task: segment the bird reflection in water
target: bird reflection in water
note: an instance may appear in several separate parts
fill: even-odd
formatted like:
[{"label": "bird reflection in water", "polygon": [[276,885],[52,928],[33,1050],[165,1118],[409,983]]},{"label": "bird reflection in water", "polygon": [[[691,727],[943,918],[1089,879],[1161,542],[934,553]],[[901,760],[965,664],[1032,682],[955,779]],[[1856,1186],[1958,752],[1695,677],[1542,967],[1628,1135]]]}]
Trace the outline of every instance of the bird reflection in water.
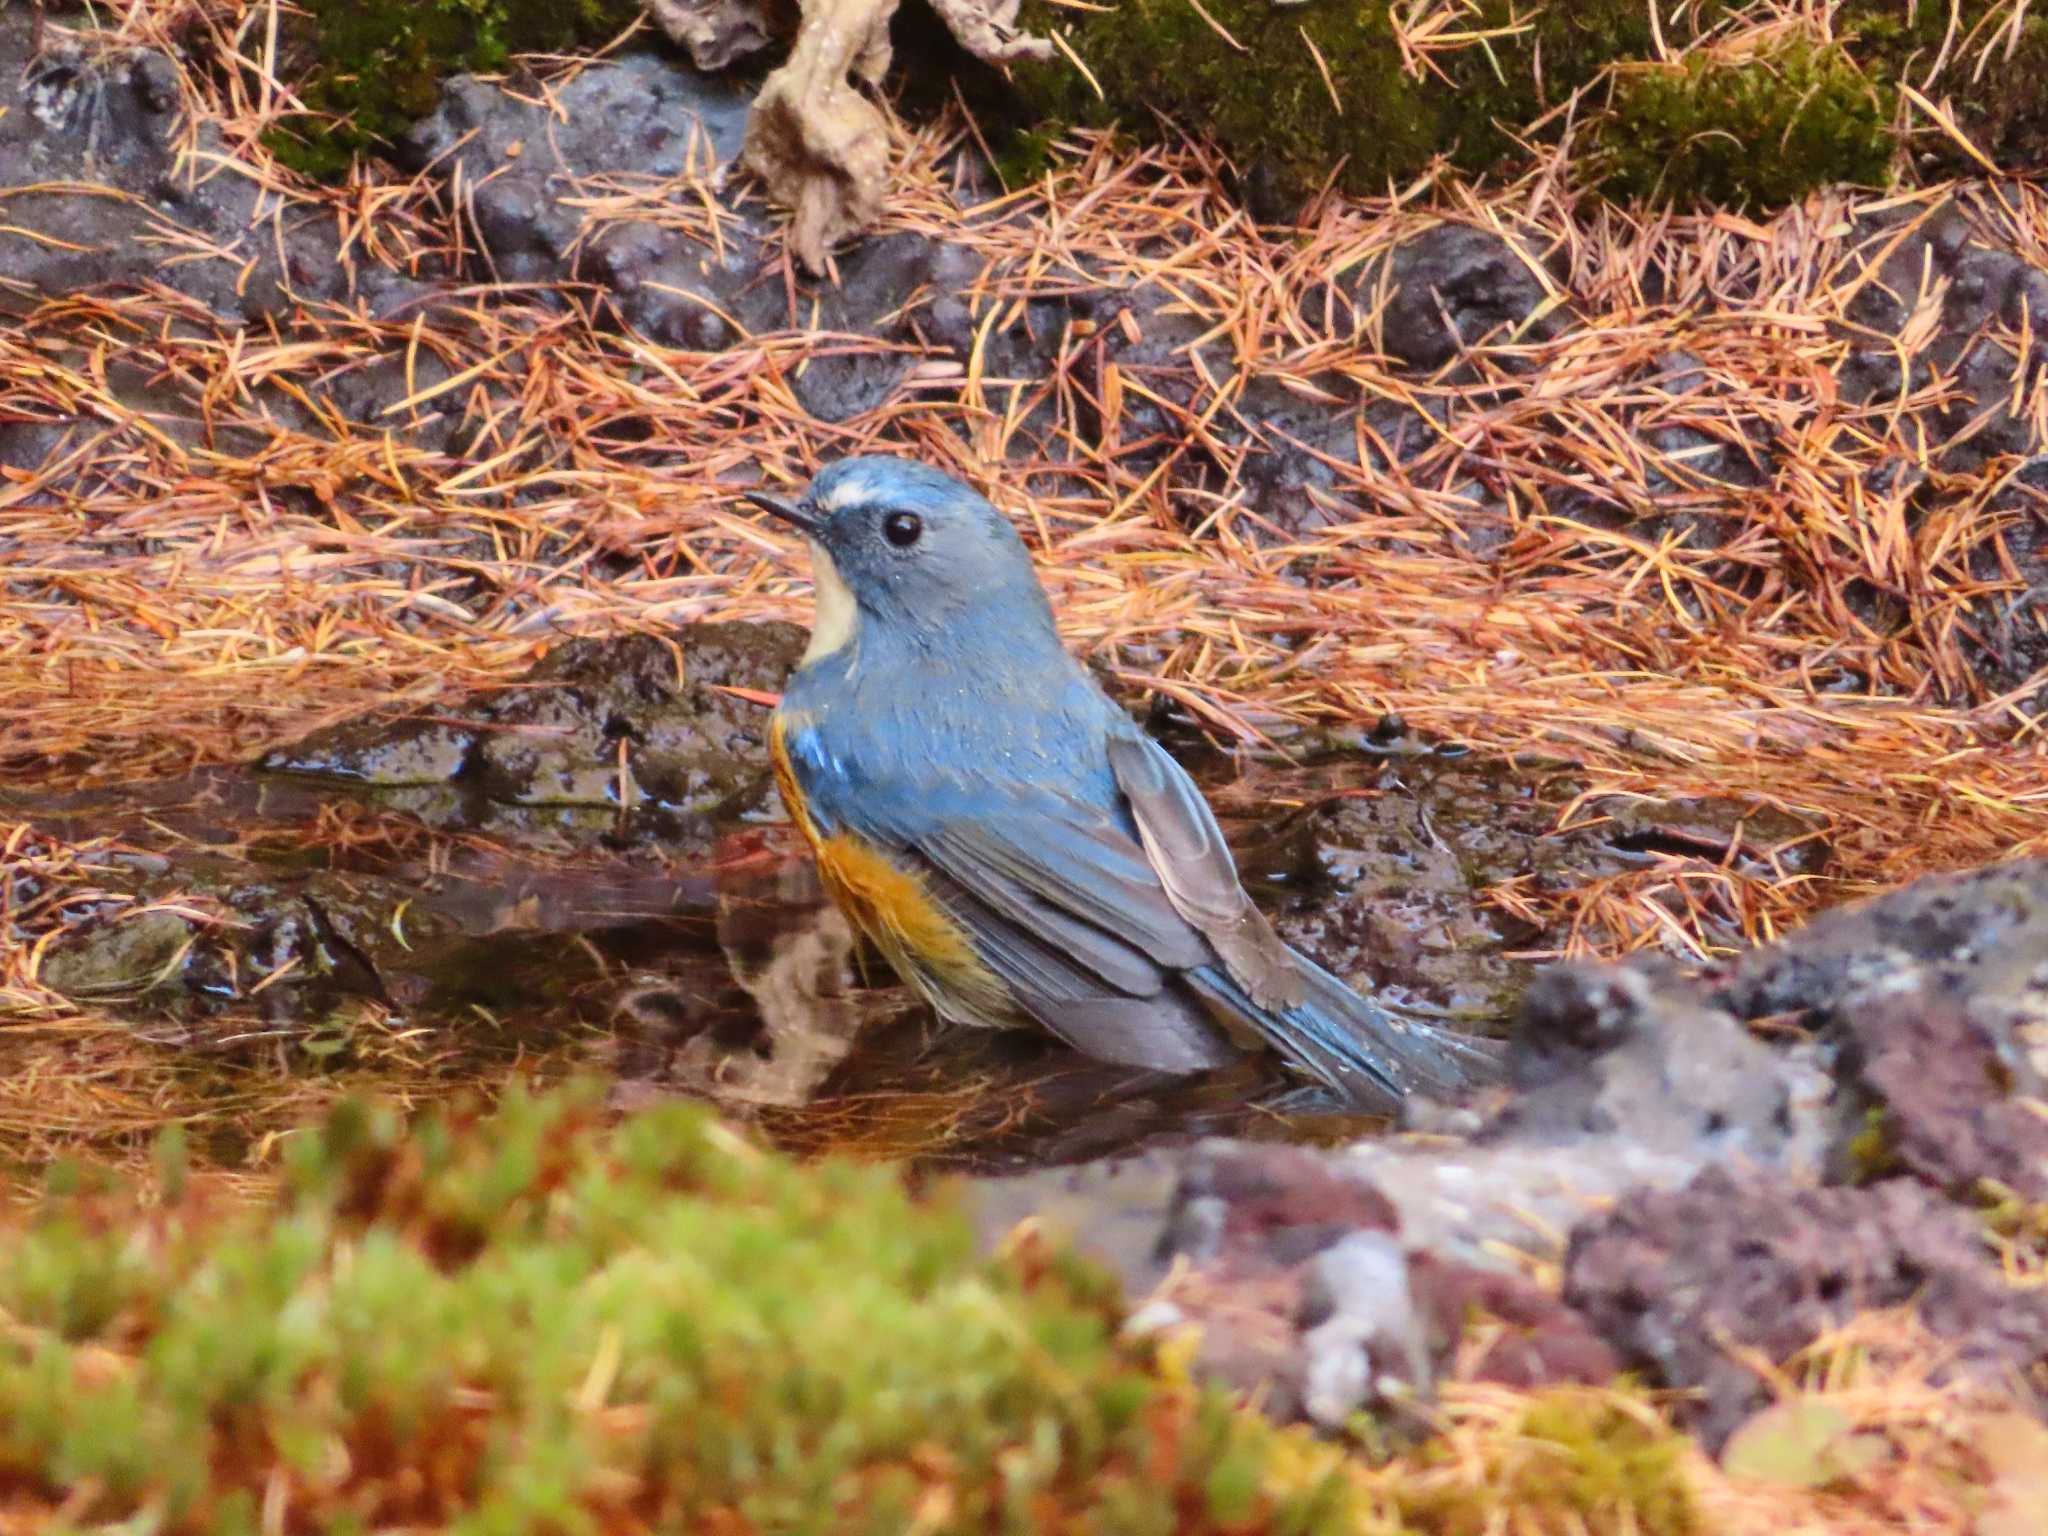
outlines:
[{"label": "bird reflection in water", "polygon": [[713,998],[695,995],[677,977],[646,978],[620,993],[613,1018],[624,1034],[652,1048],[655,1060],[638,1051],[621,1068],[661,1079],[669,1086],[735,1105],[794,1107],[809,1102],[851,1050],[867,1016],[852,990],[855,937],[846,919],[826,897],[810,859],[777,849],[757,834],[737,834],[721,847],[717,861],[716,939],[732,983]]}]

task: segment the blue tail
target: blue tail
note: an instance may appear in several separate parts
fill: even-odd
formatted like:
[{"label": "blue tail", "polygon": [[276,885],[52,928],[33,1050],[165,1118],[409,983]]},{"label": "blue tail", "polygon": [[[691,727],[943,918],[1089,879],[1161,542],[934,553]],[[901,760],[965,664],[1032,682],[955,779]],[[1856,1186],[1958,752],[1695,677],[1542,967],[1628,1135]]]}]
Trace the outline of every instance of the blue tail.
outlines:
[{"label": "blue tail", "polygon": [[1365,1109],[1392,1113],[1411,1092],[1451,1098],[1499,1078],[1500,1056],[1497,1042],[1460,1035],[1418,1022],[1395,1017],[1305,957],[1296,956],[1309,989],[1302,1003],[1279,1011],[1259,1007],[1220,967],[1203,967],[1183,977],[1213,1008],[1256,1031],[1290,1062]]}]

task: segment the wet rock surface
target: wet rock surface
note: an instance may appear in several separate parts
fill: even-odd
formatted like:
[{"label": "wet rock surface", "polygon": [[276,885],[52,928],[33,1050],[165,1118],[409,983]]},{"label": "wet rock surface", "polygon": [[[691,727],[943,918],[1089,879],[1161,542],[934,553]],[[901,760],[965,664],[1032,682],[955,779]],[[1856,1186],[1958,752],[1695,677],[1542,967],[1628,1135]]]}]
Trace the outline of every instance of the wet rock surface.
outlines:
[{"label": "wet rock surface", "polygon": [[1557,305],[1547,303],[1555,281],[1544,271],[1541,255],[1523,251],[1493,231],[1460,224],[1444,224],[1427,229],[1331,283],[1311,290],[1305,304],[1313,321],[1369,334],[1378,350],[1417,370],[1433,371],[1484,342],[1537,341],[1555,334],[1562,324]]},{"label": "wet rock surface", "polygon": [[1748,1349],[1775,1363],[1787,1360],[1861,1311],[1911,1304],[1931,1332],[1956,1351],[1951,1368],[2025,1382],[2048,1357],[2048,1296],[2015,1289],[1985,1257],[1982,1229],[1924,1185],[1896,1179],[1865,1188],[1800,1188],[1760,1173],[1713,1169],[1682,1190],[1642,1194],[1574,1232],[1566,1262],[1564,1300],[1632,1363],[1653,1372],[1659,1381],[1699,1393],[1683,1410],[1712,1448],[1772,1396],[1769,1384],[1736,1353]]},{"label": "wet rock surface", "polygon": [[[346,287],[346,274],[331,227],[284,216],[255,180],[219,163],[231,154],[216,125],[201,123],[186,155],[177,143],[187,119],[178,66],[166,55],[146,49],[103,50],[55,41],[38,54],[39,11],[14,6],[0,15],[0,162],[9,188],[7,229],[0,230],[0,312],[21,312],[39,296],[170,282],[225,321],[248,324],[287,313],[297,302],[336,298]],[[182,245],[186,256],[173,266],[163,260],[167,245]]]},{"label": "wet rock surface", "polygon": [[[774,795],[767,743],[768,709],[807,643],[804,630],[787,624],[689,625],[670,639],[645,636],[563,642],[524,679],[464,710],[417,720],[352,722],[268,755],[259,766],[270,772],[309,775],[395,793],[384,802],[434,821],[516,837],[527,844],[546,837],[660,838],[674,848],[691,842],[691,830],[764,810]],[[644,827],[620,826],[621,818],[642,818]]]},{"label": "wet rock surface", "polygon": [[[1536,891],[1573,888],[1674,857],[1757,871],[1775,859],[1802,873],[1823,867],[1827,851],[1812,822],[1734,800],[1593,800],[1568,830],[1558,830],[1559,817],[1585,787],[1570,771],[1481,763],[1397,732],[1356,757],[1316,763],[1318,793],[1296,809],[1268,805],[1258,822],[1238,828],[1235,844],[1241,872],[1287,940],[1386,1000],[1476,1019],[1508,1017],[1539,964],[1519,954],[1561,950],[1568,935],[1522,920],[1485,896],[1494,887],[1520,881]],[[1221,802],[1228,823],[1234,802],[1256,792],[1239,787]],[[1733,945],[1741,936],[1731,928],[1715,936]]]},{"label": "wet rock surface", "polygon": [[921,235],[895,233],[866,240],[841,254],[834,281],[822,283],[782,270],[782,256],[770,246],[764,208],[729,195],[694,219],[592,213],[590,176],[634,186],[729,165],[740,150],[752,97],[746,85],[650,54],[629,54],[585,68],[556,92],[556,108],[468,75],[447,82],[439,108],[418,124],[403,148],[408,160],[453,187],[469,187],[471,219],[491,275],[504,282],[593,287],[607,298],[618,321],[657,342],[690,351],[719,352],[751,336],[799,328],[823,333],[790,381],[799,402],[819,421],[841,422],[884,403],[918,353],[911,314],[931,298],[936,245]]},{"label": "wet rock surface", "polygon": [[[2034,432],[2011,408],[2042,364],[1999,335],[2026,332],[2048,311],[2048,274],[2012,251],[1988,248],[1977,242],[1966,218],[1952,207],[1920,220],[1879,214],[1862,221],[1872,230],[1860,285],[1844,316],[1848,329],[1865,344],[1853,350],[1842,374],[1845,391],[1860,402],[1912,402],[1941,448],[1942,468],[1971,470],[1992,456],[2039,451]],[[1891,341],[1910,330],[1914,339],[1902,348]],[[1934,324],[1910,326],[1922,314]]]},{"label": "wet rock surface", "polygon": [[[1026,1211],[1107,1260],[1140,1295],[1135,1326],[1203,1325],[1202,1363],[1222,1381],[1270,1392],[1277,1410],[1332,1424],[1360,1407],[1388,1408],[1425,1395],[1467,1326],[1491,1318],[1482,1378],[1529,1382],[1601,1379],[1621,1362],[1703,1395],[1691,1414],[1714,1445],[1770,1396],[1769,1384],[1728,1346],[1781,1362],[1862,1310],[1914,1304],[1931,1332],[1956,1348],[1954,1369],[2020,1379],[2048,1364],[2048,1303],[2008,1282],[1990,1250],[1986,1211],[1994,1195],[2038,1203],[2048,1148],[2026,1044],[2037,1028],[2043,947],[2034,929],[2048,864],[2037,860],[1923,883],[1830,916],[1717,972],[1689,976],[1667,962],[1549,969],[1530,987],[1512,1040],[1510,1084],[1471,1106],[1413,1106],[1406,1134],[1324,1151],[1213,1141],[1131,1162],[1040,1172],[981,1186],[985,1226],[993,1236]],[[1507,1255],[1565,1262],[1562,1297],[1532,1285]]]},{"label": "wet rock surface", "polygon": [[70,997],[142,1009],[161,1042],[205,1049],[256,1038],[327,1056],[354,1052],[381,1029],[491,1020],[499,1049],[597,1031],[644,1044],[639,1068],[683,1087],[722,1087],[761,1103],[809,1091],[844,1054],[858,1021],[841,997],[852,937],[811,879],[790,885],[792,848],[766,848],[747,827],[776,804],[766,744],[767,707],[805,643],[794,625],[687,626],[672,637],[563,642],[516,685],[431,717],[345,724],[266,758],[264,776],[223,770],[111,805],[46,797],[37,806],[41,825],[89,833],[134,816],[169,841],[63,916],[40,966],[43,983]]},{"label": "wet rock surface", "polygon": [[719,228],[628,216],[599,220],[576,201],[570,176],[610,173],[619,187],[720,167],[737,155],[751,98],[740,85],[643,52],[591,65],[557,88],[553,105],[466,75],[446,82],[438,109],[416,125],[401,149],[409,162],[453,186],[469,186],[469,213],[494,278],[512,284],[594,283],[609,291],[627,322],[666,344],[710,351],[738,339],[726,318],[742,288],[760,273],[759,223],[722,208],[709,216]]}]

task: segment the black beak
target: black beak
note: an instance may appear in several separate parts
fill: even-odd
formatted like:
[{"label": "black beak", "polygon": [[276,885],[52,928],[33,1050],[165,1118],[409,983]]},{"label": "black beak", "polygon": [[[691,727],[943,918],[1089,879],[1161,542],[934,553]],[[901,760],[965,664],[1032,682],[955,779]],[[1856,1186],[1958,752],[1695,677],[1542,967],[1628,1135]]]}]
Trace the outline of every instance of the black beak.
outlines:
[{"label": "black beak", "polygon": [[744,493],[744,498],[761,509],[791,524],[808,537],[815,539],[821,536],[823,526],[814,515],[799,505],[765,493],[749,491]]}]

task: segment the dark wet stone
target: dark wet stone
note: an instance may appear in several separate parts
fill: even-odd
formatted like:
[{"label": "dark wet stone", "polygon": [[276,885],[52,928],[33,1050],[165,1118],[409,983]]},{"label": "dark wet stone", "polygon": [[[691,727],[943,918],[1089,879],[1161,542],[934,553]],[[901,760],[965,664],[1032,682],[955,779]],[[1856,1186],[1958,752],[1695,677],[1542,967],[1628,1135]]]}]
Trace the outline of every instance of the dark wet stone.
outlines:
[{"label": "dark wet stone", "polygon": [[[1919,484],[1926,464],[1944,475],[1973,474],[2015,459],[2037,460],[2046,448],[2028,405],[2043,358],[2020,344],[2021,327],[2048,310],[2048,274],[2027,251],[1990,247],[1960,208],[1899,207],[1859,219],[1845,279],[1861,284],[1847,306],[1836,382],[1843,400],[1876,409],[1910,397],[1916,402],[1895,430],[1913,447],[1860,469],[1866,495],[1903,498],[1909,526],[1955,491],[1952,484]],[[1657,391],[1667,399],[1624,408],[1628,426],[1653,453],[1646,482],[1573,484],[1548,491],[1545,504],[1554,517],[1656,543],[1675,537],[1688,549],[1709,552],[1727,548],[1754,531],[1729,494],[1770,484],[1775,458],[1771,424],[1716,409],[1716,382],[1691,355],[1681,352],[1660,359],[1630,392]],[[2012,521],[2005,539],[1973,548],[1969,575],[1987,587],[1967,603],[1958,633],[1986,694],[2018,689],[2048,661],[2048,632],[2040,622],[2048,572],[2043,567],[2039,481],[2023,469],[1992,506]],[[1909,609],[1886,592],[1852,582],[1843,595],[1857,617],[1879,634],[1897,631],[1912,618]],[[1739,559],[1705,562],[1702,571],[1733,593],[1752,593],[1778,573],[1752,550]],[[1574,550],[1573,559],[1602,558],[1603,545]]]},{"label": "dark wet stone", "polygon": [[267,771],[316,775],[383,788],[450,784],[472,766],[478,738],[473,730],[440,721],[402,721],[391,726],[355,721],[268,754],[260,765]]},{"label": "dark wet stone", "polygon": [[1495,233],[1463,224],[1444,222],[1402,241],[1388,256],[1366,262],[1337,282],[1311,289],[1304,307],[1311,325],[1332,324],[1340,333],[1363,326],[1381,351],[1409,367],[1432,372],[1481,342],[1532,341],[1554,336],[1561,327],[1556,313],[1525,326],[1547,298],[1545,285],[1526,258]]},{"label": "dark wet stone", "polygon": [[[1096,439],[1102,453],[1135,473],[1148,473],[1171,455],[1180,454],[1187,469],[1183,484],[1205,488],[1214,483],[1214,465],[1189,442],[1188,425],[1210,400],[1187,355],[1206,328],[1195,316],[1177,312],[1178,302],[1170,287],[1137,280],[1087,264],[1083,275],[1003,313],[1005,328],[988,327],[988,343],[981,343],[990,300],[974,316],[934,284],[931,316],[940,323],[919,331],[940,341],[964,364],[980,345],[985,375],[1017,379],[1044,378],[1064,358],[1077,387],[1078,423]],[[1224,349],[1213,340],[1202,349],[1210,380],[1227,379],[1233,368]],[[959,270],[944,255],[935,258],[935,276],[942,279]],[[1112,374],[1137,389],[1112,389]]]},{"label": "dark wet stone", "polygon": [[915,298],[930,293],[936,245],[926,237],[912,233],[895,233],[867,239],[838,262],[838,283],[815,287],[815,305],[798,300],[810,313],[793,319],[806,330],[845,333],[844,339],[820,340],[791,386],[799,401],[813,418],[830,422],[845,421],[885,403],[914,361],[914,354],[893,347],[862,346],[857,338],[910,339],[904,316]]},{"label": "dark wet stone", "polygon": [[[770,794],[766,707],[723,690],[778,694],[806,643],[803,630],[787,624],[707,624],[679,629],[671,642],[650,636],[571,640],[555,648],[527,677],[468,706],[439,711],[432,720],[350,722],[268,755],[260,766],[271,772],[311,774],[378,787],[456,785],[466,791],[448,809],[467,824],[522,836],[573,835],[580,811],[649,811],[689,818],[732,814]],[[539,813],[535,822],[503,807]]]},{"label": "dark wet stone", "polygon": [[434,400],[400,411],[402,403],[447,381],[455,372],[428,348],[397,350],[354,363],[334,375],[327,384],[328,397],[343,415],[372,434],[403,430],[416,445],[431,452],[445,452],[454,446],[461,424],[462,398],[459,392],[449,392]]},{"label": "dark wet stone", "polygon": [[[2033,355],[2022,381],[2019,331],[2048,312],[2048,274],[2016,252],[1979,246],[1976,232],[1958,208],[1946,207],[1923,216],[1918,209],[1889,210],[1862,219],[1863,282],[1845,312],[1855,340],[1838,375],[1844,397],[1864,405],[1895,400],[1946,379],[1948,397],[1921,410],[1929,441],[1940,445],[1935,462],[1949,472],[1966,473],[2001,455],[2039,453],[2044,447],[2024,409],[2013,411],[2014,399],[2022,400],[2043,362]],[[1918,310],[1938,301],[1939,323],[1907,352],[1892,344]]]},{"label": "dark wet stone", "polygon": [[577,269],[580,276],[609,288],[618,312],[628,325],[662,344],[688,350],[716,351],[732,344],[739,334],[728,314],[736,284],[754,270],[752,242],[737,238],[725,257],[682,232],[639,221],[611,225],[591,238]]},{"label": "dark wet stone", "polygon": [[448,284],[426,281],[371,264],[361,267],[357,280],[357,297],[364,311],[375,321],[411,324],[417,317],[432,325],[459,325],[458,312],[467,301]]},{"label": "dark wet stone", "polygon": [[934,290],[930,301],[913,321],[916,332],[929,345],[963,359],[971,353],[979,325],[968,288],[983,271],[984,260],[968,247],[942,243],[930,256],[930,277]]},{"label": "dark wet stone", "polygon": [[692,167],[722,164],[738,154],[751,97],[740,85],[654,53],[635,52],[592,63],[550,91],[560,116],[539,101],[465,74],[445,81],[437,109],[412,127],[400,149],[409,163],[451,179],[458,166],[476,191],[476,222],[495,259],[540,253],[563,262],[582,225],[584,211],[563,206],[557,178],[626,170],[651,177],[673,177]]},{"label": "dark wet stone", "polygon": [[[1973,604],[1972,623],[1964,639],[1988,687],[2002,693],[2017,690],[2048,671],[2048,455],[2034,457],[1987,507],[1987,515],[2007,519],[1995,544],[1981,545],[1971,556],[1971,575],[1993,586],[1991,592]],[[2023,712],[2039,715],[2048,704],[2038,689],[2019,703]]]},{"label": "dark wet stone", "polygon": [[117,917],[88,926],[52,947],[42,961],[38,975],[45,985],[62,995],[85,1001],[131,1001],[176,988],[182,984],[184,954],[196,939],[196,926],[178,913],[158,910]]},{"label": "dark wet stone", "polygon": [[1423,758],[1394,758],[1357,792],[1325,802],[1261,832],[1239,848],[1240,866],[1285,938],[1346,979],[1398,1001],[1502,1017],[1532,968],[1506,957],[1509,951],[1532,947],[1533,934],[1476,901],[1479,891],[1499,878],[1536,867],[1562,872],[1575,866],[1620,868],[1594,839],[1569,845],[1549,840],[1558,807],[1570,794],[1560,785],[1548,790],[1534,778]]},{"label": "dark wet stone", "polygon": [[[1375,510],[1372,500],[1361,488],[1368,474],[1379,474],[1411,461],[1442,439],[1426,411],[1406,404],[1380,400],[1361,402],[1355,385],[1337,375],[1309,380],[1314,395],[1274,379],[1253,379],[1229,406],[1210,421],[1209,432],[1236,464],[1246,507],[1282,538],[1295,540],[1331,524],[1352,521]],[[1199,464],[1186,483],[1213,493],[1222,491],[1225,464],[1215,464],[1211,473]],[[1259,528],[1249,528],[1252,538],[1263,539]]]},{"label": "dark wet stone", "polygon": [[[347,288],[331,219],[275,222],[261,187],[251,176],[197,173],[196,165],[180,166],[176,147],[183,116],[177,68],[165,55],[137,48],[90,54],[52,36],[40,57],[32,53],[38,30],[38,12],[15,6],[0,13],[0,162],[8,185],[19,188],[65,183],[104,187],[118,196],[71,190],[17,192],[7,198],[7,231],[0,231],[0,310],[27,307],[9,288],[46,296],[163,283],[198,300],[226,322],[241,323],[287,312],[300,301],[338,298]],[[220,254],[167,264],[152,232],[164,218],[193,231]],[[226,156],[230,150],[216,125],[201,123],[193,146],[198,153]]]},{"label": "dark wet stone", "polygon": [[437,110],[416,124],[400,148],[406,161],[450,182],[459,174],[470,188],[474,225],[496,280],[521,283],[594,282],[608,293],[620,319],[660,343],[697,350],[717,350],[738,339],[732,315],[750,329],[771,327],[782,293],[756,281],[761,274],[760,222],[725,211],[718,241],[642,219],[587,226],[588,209],[574,205],[577,178],[618,173],[663,177],[728,163],[738,153],[752,96],[742,84],[654,53],[630,53],[588,65],[551,92],[566,116],[560,118],[526,94],[464,74],[445,81]]},{"label": "dark wet stone", "polygon": [[[140,475],[153,443],[168,440],[182,449],[229,454],[258,454],[271,440],[271,428],[208,422],[187,381],[165,375],[122,354],[95,356],[85,347],[53,347],[45,355],[52,364],[102,376],[111,411],[67,414],[51,419],[0,421],[0,494],[12,493],[25,506],[55,505],[75,496],[155,494],[156,481],[145,488]],[[123,537],[108,526],[88,535],[97,551],[112,557],[143,552],[148,547],[138,527],[135,537]],[[262,407],[273,419],[298,420],[303,415],[295,404],[267,392]],[[0,553],[6,549],[5,518],[0,516]],[[137,419],[109,421],[116,411]],[[39,483],[33,491],[22,488],[31,480]]]},{"label": "dark wet stone", "polygon": [[[1755,488],[1768,482],[1770,463],[1768,450],[1760,441],[1762,424],[1748,424],[1747,430],[1712,409],[1713,383],[1698,358],[1680,350],[1659,359],[1654,373],[1644,382],[1670,401],[1635,413],[1631,424],[1654,454],[1643,489],[1655,501],[1670,496]],[[1734,530],[1714,526],[1687,540],[1696,547],[1726,540]]]},{"label": "dark wet stone", "polygon": [[1880,209],[1858,221],[1863,257],[1857,273],[1864,280],[1845,311],[1852,323],[1889,335],[1897,332],[1941,278],[1952,272],[1971,241],[1971,230],[1967,219],[1954,206],[1927,211],[1912,206]]},{"label": "dark wet stone", "polygon": [[[1735,543],[1751,526],[1733,494],[1769,484],[1774,463],[1770,424],[1724,406],[1724,386],[1691,353],[1676,351],[1656,360],[1643,374],[1622,384],[1623,400],[1615,412],[1623,426],[1642,444],[1644,471],[1640,484],[1626,468],[1580,468],[1582,483],[1545,487],[1545,505],[1560,527],[1569,522],[1604,531],[1624,530],[1638,544],[1659,545],[1674,542],[1689,550],[1716,551]],[[1700,562],[1701,570],[1730,591],[1746,592],[1757,586],[1758,573],[1737,560]],[[1612,540],[1583,543],[1572,552],[1575,561],[1615,559]]]},{"label": "dark wet stone", "polygon": [[1639,1193],[1574,1232],[1566,1260],[1564,1298],[1632,1362],[1649,1370],[1660,1384],[1694,1391],[1677,1404],[1712,1449],[1772,1395],[1768,1382],[1732,1352],[1747,1349],[1781,1362],[1864,1310],[1912,1304],[1925,1324],[1956,1351],[1951,1370],[2004,1378],[2028,1372],[2048,1354],[2048,1295],[2013,1288],[1986,1258],[1982,1233],[1972,1221],[1923,1186],[1901,1179],[1862,1189],[1800,1189],[1770,1174],[1716,1168],[1679,1191]]},{"label": "dark wet stone", "polygon": [[[734,687],[778,694],[808,640],[800,628],[785,624],[694,625],[678,634],[675,648],[650,636],[634,636],[615,641],[572,641],[555,649],[520,688],[491,708],[493,727],[567,724],[577,735],[567,742],[542,739],[514,745],[497,729],[483,747],[485,780],[507,799],[560,798],[558,786],[608,768],[616,779],[620,743],[624,740],[636,793],[676,810],[706,809],[765,783],[768,710],[723,691]],[[593,800],[612,801],[615,787],[588,790]]]},{"label": "dark wet stone", "polygon": [[[87,441],[92,431],[91,419],[81,416],[72,416],[56,421],[0,421],[0,486],[10,490],[34,477],[70,449]],[[48,490],[31,493],[18,504],[31,506],[51,500]]]},{"label": "dark wet stone", "polygon": [[446,82],[438,110],[415,126],[404,147],[407,159],[450,181],[459,173],[473,192],[474,223],[492,276],[508,283],[592,283],[602,290],[617,321],[664,345],[695,351],[721,351],[747,334],[794,330],[835,333],[811,346],[789,382],[802,406],[821,421],[844,421],[885,403],[915,360],[915,311],[946,286],[935,268],[937,250],[924,236],[902,233],[865,239],[840,257],[836,281],[801,278],[792,290],[769,264],[766,224],[758,211],[725,204],[716,240],[692,229],[635,218],[589,227],[587,209],[575,203],[579,179],[621,171],[658,176],[730,161],[739,151],[751,95],[745,86],[657,54],[629,54],[585,68],[553,93],[568,117],[565,122],[516,91],[465,75]]},{"label": "dark wet stone", "polygon": [[[1502,1018],[1535,970],[1512,952],[1561,948],[1566,934],[1534,929],[1481,901],[1486,888],[1517,875],[1566,888],[1673,854],[1758,871],[1789,859],[1800,867],[1818,867],[1827,852],[1809,824],[1751,804],[1700,800],[1602,803],[1612,813],[1558,833],[1556,816],[1582,787],[1572,778],[1461,762],[1424,752],[1391,756],[1368,779],[1293,816],[1247,829],[1236,844],[1241,868],[1285,937],[1335,972],[1392,1000]],[[1716,937],[1738,944],[1742,937],[1732,926]]]}]

